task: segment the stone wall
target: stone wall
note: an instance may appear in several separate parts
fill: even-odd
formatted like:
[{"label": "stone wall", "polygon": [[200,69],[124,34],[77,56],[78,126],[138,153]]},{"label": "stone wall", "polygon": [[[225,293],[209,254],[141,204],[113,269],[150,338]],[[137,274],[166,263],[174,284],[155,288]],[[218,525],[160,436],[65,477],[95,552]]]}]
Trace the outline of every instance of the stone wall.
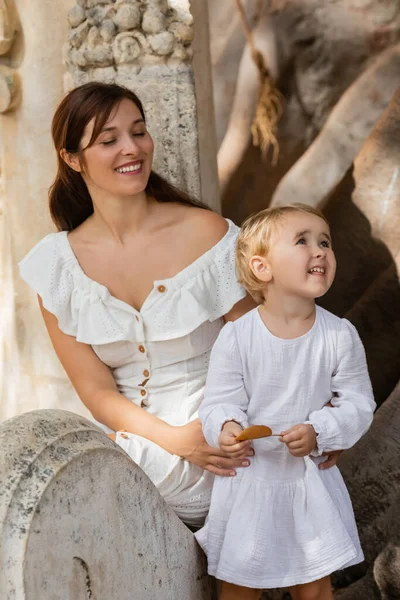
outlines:
[{"label": "stone wall", "polygon": [[[19,277],[17,263],[41,237],[54,230],[47,209],[47,190],[54,176],[56,163],[50,135],[51,116],[63,95],[63,76],[65,69],[62,63],[61,41],[67,37],[67,12],[72,6],[72,0],[64,0],[60,3],[53,0],[1,0],[0,5],[0,127],[0,393],[0,421],[33,408],[61,406],[74,411],[80,410],[85,414],[70,385],[53,351],[42,321],[35,295]],[[4,71],[12,74],[4,77]]]}]

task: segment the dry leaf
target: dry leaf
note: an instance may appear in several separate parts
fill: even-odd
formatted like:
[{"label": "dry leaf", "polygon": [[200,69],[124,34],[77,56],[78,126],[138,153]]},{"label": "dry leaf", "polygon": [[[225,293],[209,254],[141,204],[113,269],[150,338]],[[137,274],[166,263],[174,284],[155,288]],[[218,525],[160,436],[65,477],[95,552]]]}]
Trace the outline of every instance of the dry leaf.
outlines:
[{"label": "dry leaf", "polygon": [[268,437],[274,435],[270,427],[263,425],[254,425],[245,429],[236,437],[236,441],[240,441],[249,440]]}]

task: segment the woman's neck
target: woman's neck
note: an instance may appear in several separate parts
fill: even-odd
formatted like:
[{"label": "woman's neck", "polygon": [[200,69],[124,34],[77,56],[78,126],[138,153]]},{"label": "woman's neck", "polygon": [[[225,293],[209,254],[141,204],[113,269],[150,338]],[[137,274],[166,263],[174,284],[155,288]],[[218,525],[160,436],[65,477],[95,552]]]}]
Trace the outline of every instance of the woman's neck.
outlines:
[{"label": "woman's neck", "polygon": [[103,194],[99,193],[91,194],[94,210],[93,214],[87,221],[87,225],[90,225],[91,233],[95,233],[97,237],[101,237],[111,238],[117,243],[123,245],[126,240],[143,228],[144,224],[152,213],[156,202],[154,198],[148,196],[143,192],[135,196],[115,197],[108,194]]}]

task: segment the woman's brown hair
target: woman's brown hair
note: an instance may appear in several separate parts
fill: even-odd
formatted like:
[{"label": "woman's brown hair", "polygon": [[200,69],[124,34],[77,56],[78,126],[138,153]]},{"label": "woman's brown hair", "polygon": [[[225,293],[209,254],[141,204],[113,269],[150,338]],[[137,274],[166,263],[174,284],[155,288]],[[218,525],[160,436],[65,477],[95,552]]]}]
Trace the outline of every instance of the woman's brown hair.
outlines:
[{"label": "woman's brown hair", "polygon": [[[93,212],[93,205],[92,200],[81,174],[69,167],[61,157],[60,153],[64,148],[69,154],[74,154],[80,151],[79,145],[87,125],[94,118],[94,126],[92,135],[87,147],[91,146],[108,120],[113,109],[124,99],[130,99],[137,107],[145,121],[145,116],[142,104],[137,95],[127,88],[114,84],[108,84],[97,82],[92,82],[76,88],[66,95],[58,107],[52,122],[52,136],[58,159],[58,170],[54,181],[49,191],[49,204],[51,217],[59,230],[71,231],[88,218]],[[146,188],[146,194],[153,196],[158,202],[178,202],[186,205],[207,208],[205,205],[179,190],[152,170]]]}]

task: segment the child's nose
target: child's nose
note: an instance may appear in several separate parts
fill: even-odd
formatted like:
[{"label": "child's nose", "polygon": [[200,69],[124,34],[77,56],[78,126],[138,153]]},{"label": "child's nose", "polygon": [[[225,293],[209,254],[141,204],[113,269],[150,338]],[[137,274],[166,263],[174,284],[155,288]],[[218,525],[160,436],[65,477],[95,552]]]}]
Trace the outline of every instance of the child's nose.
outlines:
[{"label": "child's nose", "polygon": [[320,258],[325,256],[326,252],[325,253],[325,248],[318,246],[316,246],[314,250],[314,255],[316,258]]}]

